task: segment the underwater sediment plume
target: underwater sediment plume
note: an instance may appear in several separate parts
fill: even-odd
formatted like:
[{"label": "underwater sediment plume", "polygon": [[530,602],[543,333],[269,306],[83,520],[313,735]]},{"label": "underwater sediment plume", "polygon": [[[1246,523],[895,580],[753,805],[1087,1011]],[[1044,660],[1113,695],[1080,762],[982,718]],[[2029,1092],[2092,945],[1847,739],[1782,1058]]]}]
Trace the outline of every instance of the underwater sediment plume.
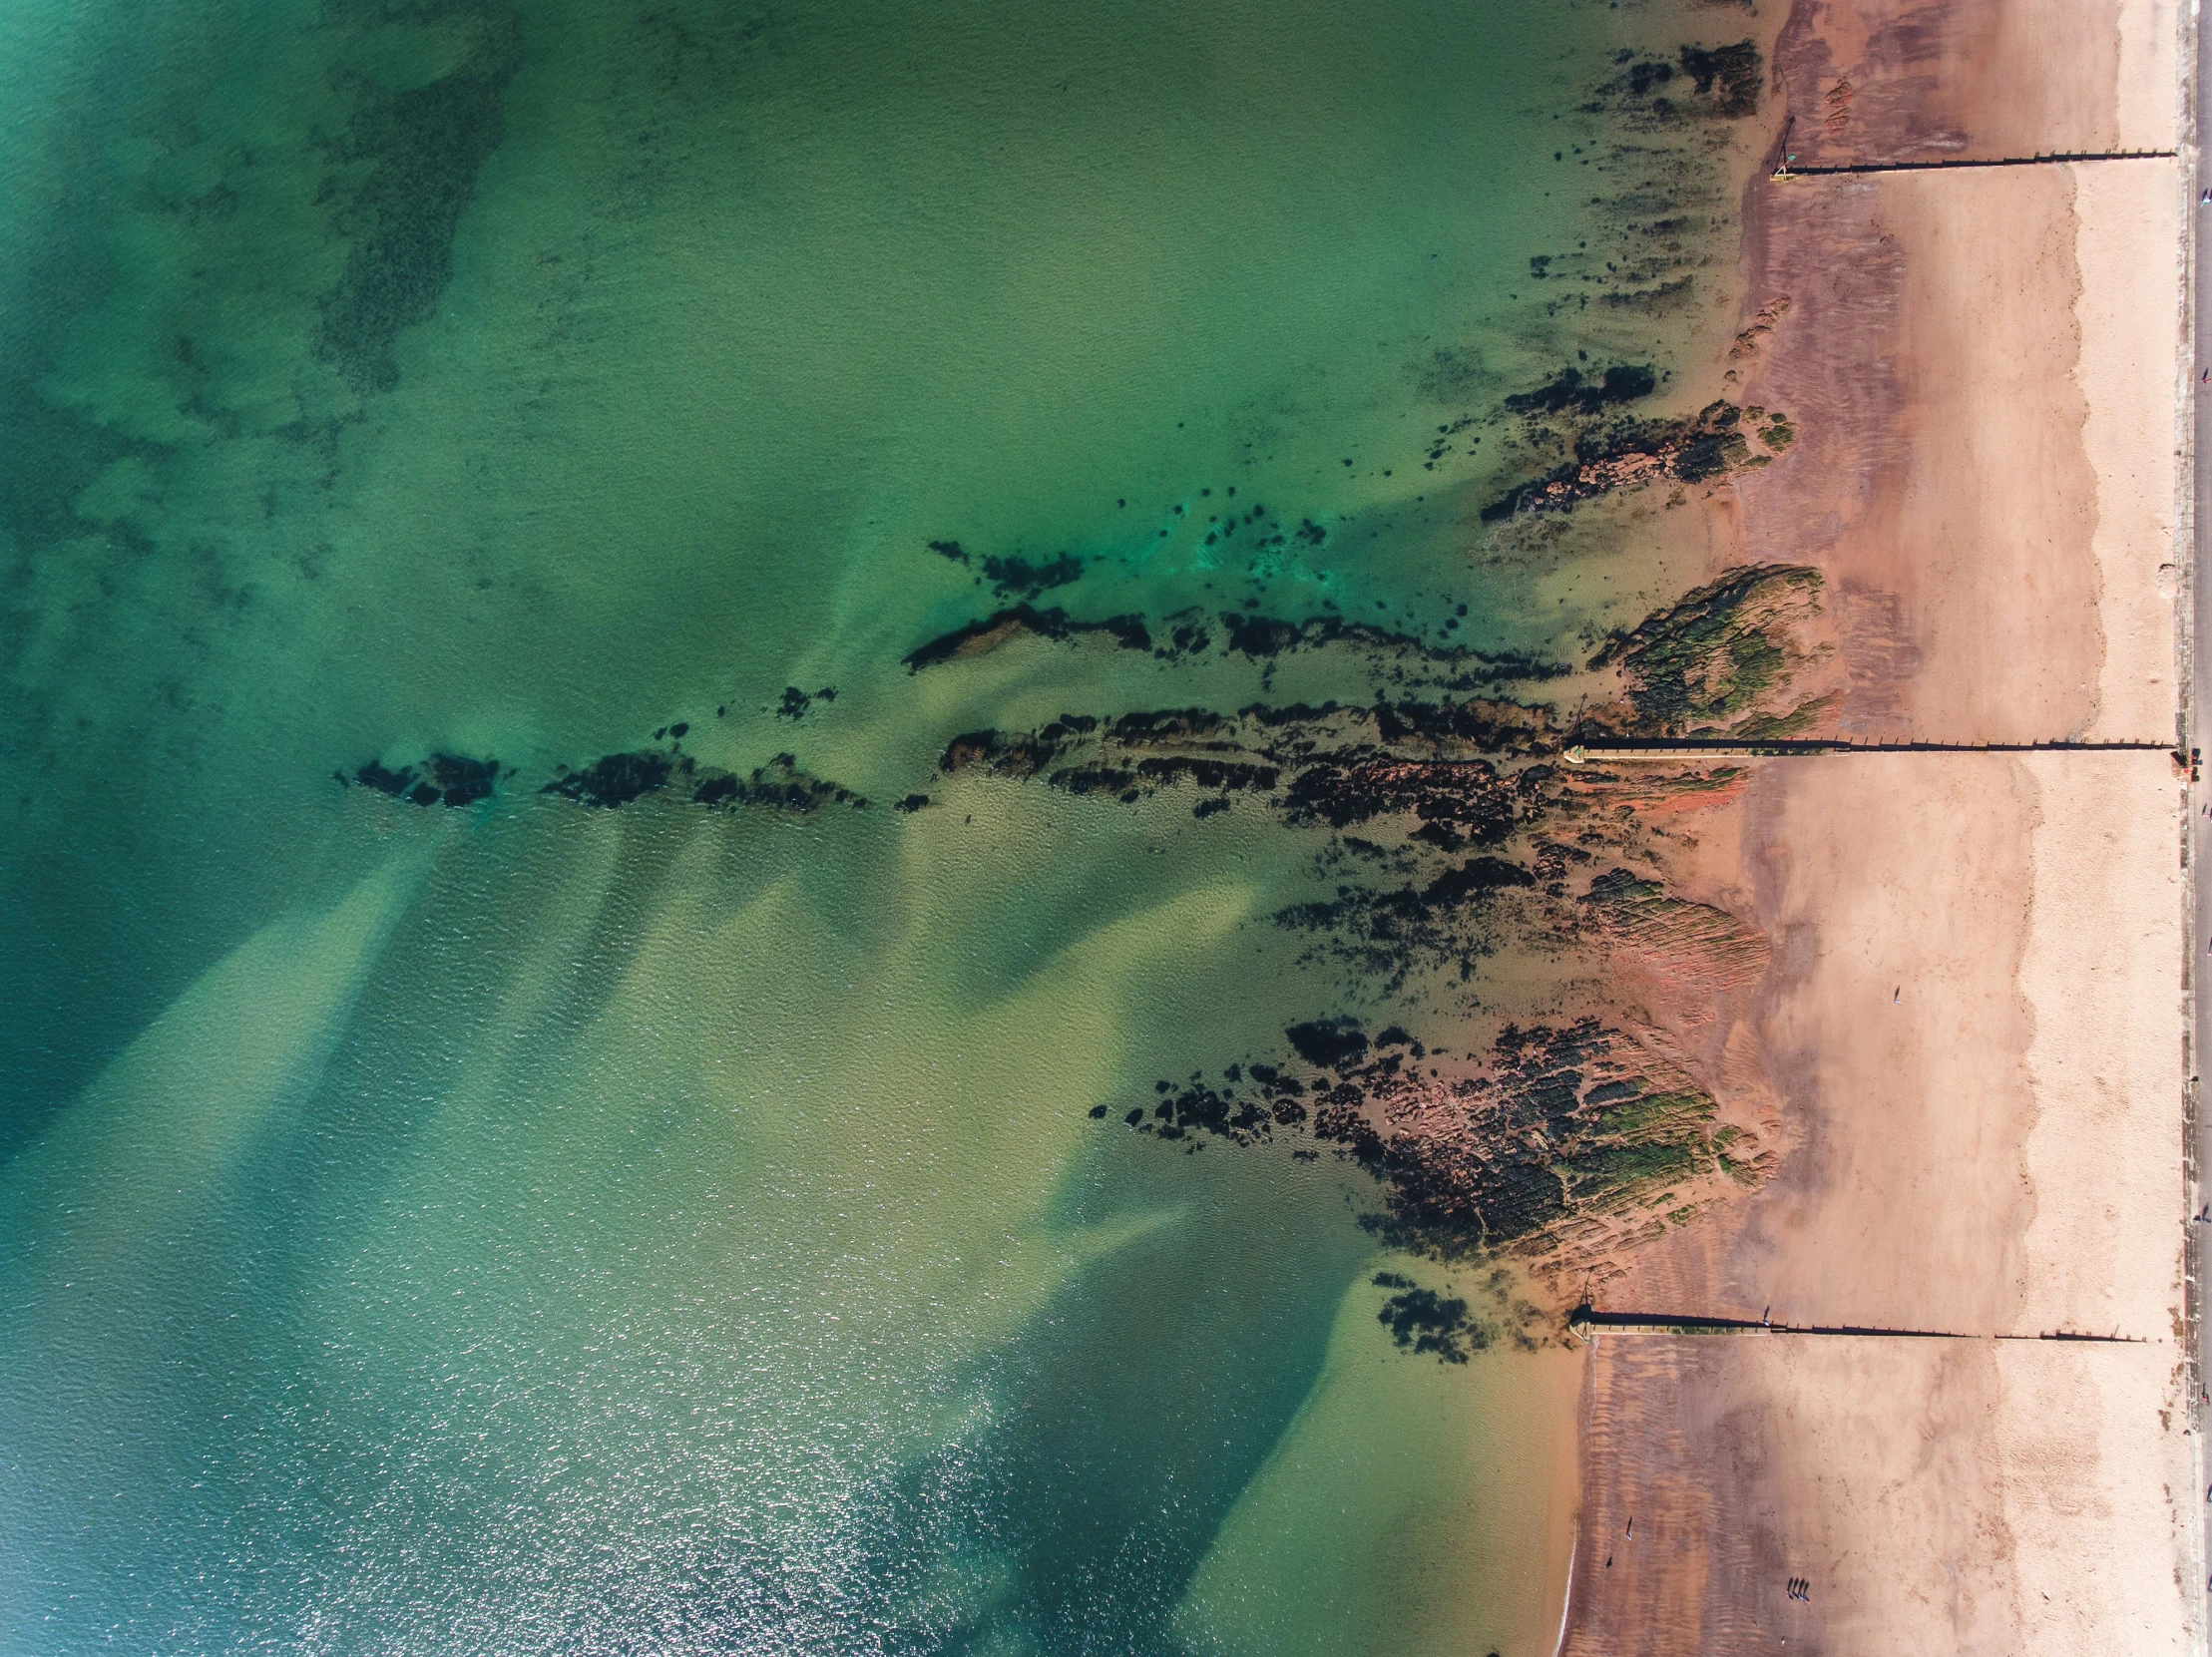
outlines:
[{"label": "underwater sediment plume", "polygon": [[2177,801],[2172,439],[2149,413],[2176,186],[2167,11],[2116,0],[2023,26],[1961,2],[1077,6],[246,0],[216,10],[26,2],[0,55],[15,135],[0,192],[0,550],[7,572],[0,993],[0,1650],[1151,1655],[2168,1649],[2197,1636],[2196,1384],[2178,1197]]}]

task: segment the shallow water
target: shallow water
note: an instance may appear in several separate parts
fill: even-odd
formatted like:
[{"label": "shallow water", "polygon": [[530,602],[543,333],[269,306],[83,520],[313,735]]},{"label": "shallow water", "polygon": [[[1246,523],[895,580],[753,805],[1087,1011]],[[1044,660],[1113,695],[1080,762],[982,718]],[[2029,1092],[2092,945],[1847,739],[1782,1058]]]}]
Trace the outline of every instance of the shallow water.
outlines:
[{"label": "shallow water", "polygon": [[[14,10],[1,32],[12,161],[0,184],[8,655],[0,992],[0,1642],[15,1650],[1526,1650],[1551,1627],[1571,1361],[1494,1351],[1458,1368],[1395,1350],[1376,1322],[1379,1268],[1468,1291],[1477,1272],[1386,1258],[1356,1222],[1373,1193],[1352,1165],[1120,1133],[1123,1106],[1376,997],[1267,919],[1316,887],[1315,842],[1164,796],[1131,807],[935,770],[951,735],[1093,711],[1374,692],[1370,663],[1199,659],[1034,641],[917,675],[901,657],[930,638],[1025,597],[1083,619],[1236,608],[1361,618],[1424,641],[1560,659],[1619,600],[1540,562],[1471,558],[1473,511],[1511,468],[1440,429],[1574,360],[1670,363],[1719,292],[1664,319],[1538,292],[1531,258],[1619,239],[1625,162],[1585,102],[1624,26],[1601,6],[807,7],[328,5]],[[536,792],[562,766],[672,741],[741,775],[783,753],[870,804],[706,814],[658,795],[606,812]],[[514,771],[484,803],[423,808],[332,777],[436,752],[495,757]]]}]

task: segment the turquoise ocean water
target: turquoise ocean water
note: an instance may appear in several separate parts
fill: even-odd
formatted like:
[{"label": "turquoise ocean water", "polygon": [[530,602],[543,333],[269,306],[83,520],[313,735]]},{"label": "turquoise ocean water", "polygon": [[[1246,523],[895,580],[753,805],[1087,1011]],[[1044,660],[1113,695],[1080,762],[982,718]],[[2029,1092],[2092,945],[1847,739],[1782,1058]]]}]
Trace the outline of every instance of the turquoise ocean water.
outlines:
[{"label": "turquoise ocean water", "polygon": [[[1476,509],[1501,472],[1455,425],[1575,361],[1671,364],[1726,289],[1718,274],[1667,309],[1561,301],[1564,284],[1701,186],[1682,157],[1620,141],[1591,95],[1652,11],[1560,3],[1101,5],[115,4],[20,0],[0,17],[0,553],[7,576],[0,781],[0,1650],[385,1652],[1348,1652],[1548,1650],[1570,1476],[1571,1358],[1551,1351],[1446,1367],[1389,1346],[1356,1168],[1111,1136],[1087,1113],[1275,1042],[1289,1022],[1376,1008],[1265,918],[1313,889],[1313,852],[1248,811],[1090,800],[935,770],[953,734],[1102,710],[1249,702],[1260,665],[1032,642],[918,674],[901,663],[922,642],[1023,598],[1085,618],[1231,608],[1360,618],[1421,640],[1549,657],[1635,610],[1640,552],[1477,556]],[[783,754],[869,806],[705,813],[655,796],[605,812],[537,792],[561,767],[659,744],[680,722],[684,752],[743,775]],[[496,758],[507,775],[487,800],[426,808],[336,778],[438,752]],[[1366,666],[1316,655],[1276,693],[1366,694]],[[1231,492],[1310,537],[1225,532]]]}]

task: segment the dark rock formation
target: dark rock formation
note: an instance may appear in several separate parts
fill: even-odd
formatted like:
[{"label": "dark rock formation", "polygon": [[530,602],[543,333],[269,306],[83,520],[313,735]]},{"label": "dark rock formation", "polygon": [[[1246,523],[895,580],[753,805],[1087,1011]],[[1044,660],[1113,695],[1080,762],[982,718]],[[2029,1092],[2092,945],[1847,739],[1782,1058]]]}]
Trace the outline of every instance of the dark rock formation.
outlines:
[{"label": "dark rock formation", "polygon": [[1364,1056],[1370,1044],[1356,1022],[1343,1018],[1331,1018],[1292,1026],[1285,1030],[1285,1037],[1301,1058],[1314,1066],[1341,1068]]},{"label": "dark rock formation", "polygon": [[1085,570],[1085,561],[1063,552],[1049,562],[1034,565],[1022,557],[987,557],[983,562],[983,574],[993,585],[997,597],[1017,596],[1025,600],[1034,599],[1046,591],[1071,584],[1081,579]]},{"label": "dark rock formation", "polygon": [[832,804],[865,810],[868,800],[840,786],[812,776],[800,769],[791,753],[780,753],[742,779],[730,772],[706,768],[699,769],[690,796],[692,803],[713,808],[764,807],[786,812],[810,813]]},{"label": "dark rock formation", "polygon": [[713,767],[700,767],[691,757],[653,750],[606,755],[583,769],[565,772],[541,790],[595,808],[614,809],[678,784],[686,789],[689,803],[710,808],[762,807],[785,812],[810,813],[833,803],[864,810],[866,798],[800,770],[793,755],[783,752],[745,777]]},{"label": "dark rock formation", "polygon": [[1778,737],[1797,733],[1823,712],[1816,699],[1801,699],[1795,684],[1831,651],[1813,632],[1821,612],[1822,575],[1811,567],[1757,566],[1734,569],[1607,642],[1592,659],[1592,667],[1619,666],[1634,715],[1617,727],[1655,734],[1697,734],[1729,730],[1748,736]]},{"label": "dark rock formation", "polygon": [[1508,412],[1516,415],[1574,413],[1593,416],[1614,404],[1648,396],[1657,386],[1652,367],[1624,365],[1606,368],[1596,380],[1586,380],[1577,368],[1569,366],[1549,382],[1534,391],[1507,396],[1504,403]]},{"label": "dark rock formation", "polygon": [[[987,556],[981,561],[982,577],[993,584],[996,596],[1034,599],[1044,592],[1079,581],[1085,572],[1085,561],[1065,551],[1049,561],[1035,564],[1021,556]],[[963,567],[975,563],[960,542],[947,540],[927,542],[928,550]]]},{"label": "dark rock formation", "polygon": [[1467,1365],[1471,1352],[1486,1349],[1492,1340],[1488,1329],[1470,1318],[1467,1301],[1456,1296],[1448,1299],[1397,1274],[1380,1273],[1372,1280],[1375,1286],[1396,1288],[1401,1291],[1388,1299],[1378,1313],[1378,1320],[1390,1330],[1396,1347],[1420,1354],[1435,1354],[1443,1363]]},{"label": "dark rock formation", "polygon": [[[1730,402],[1716,401],[1686,420],[1624,421],[1602,429],[1583,432],[1573,440],[1572,459],[1545,476],[1514,488],[1482,508],[1482,520],[1495,523],[1521,512],[1562,510],[1612,492],[1662,481],[1696,484],[1771,462],[1772,455],[1754,453],[1742,429],[1741,410]],[[1794,440],[1794,434],[1784,420],[1776,424]]]},{"label": "dark rock formation", "polygon": [[1755,43],[1749,39],[1720,47],[1682,46],[1674,62],[1622,53],[1627,62],[1624,71],[1598,89],[1596,100],[1582,108],[1591,113],[1608,107],[1641,114],[1647,124],[1674,121],[1693,116],[1725,120],[1741,119],[1757,113],[1765,66]]},{"label": "dark rock formation", "polygon": [[1722,118],[1737,119],[1757,113],[1763,70],[1761,54],[1749,39],[1734,44],[1708,49],[1685,45],[1680,49],[1679,60],[1698,97],[1711,98],[1710,112]]}]

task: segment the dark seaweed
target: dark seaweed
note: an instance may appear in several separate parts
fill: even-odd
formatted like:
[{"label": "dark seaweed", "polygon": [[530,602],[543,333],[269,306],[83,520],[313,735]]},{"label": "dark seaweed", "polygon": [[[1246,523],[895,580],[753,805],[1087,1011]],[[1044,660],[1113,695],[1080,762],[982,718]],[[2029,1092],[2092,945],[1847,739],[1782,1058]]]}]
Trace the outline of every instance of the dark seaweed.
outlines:
[{"label": "dark seaweed", "polygon": [[375,759],[357,769],[351,780],[374,790],[422,806],[438,804],[456,808],[490,798],[500,774],[499,762],[494,758],[476,759],[442,753],[434,753],[418,766],[404,766],[391,770]]},{"label": "dark seaweed", "polygon": [[506,10],[487,7],[473,13],[479,25],[475,47],[458,67],[426,85],[391,92],[365,79],[354,80],[355,108],[351,123],[329,147],[335,170],[325,191],[337,202],[334,224],[349,246],[337,284],[321,297],[313,345],[360,392],[389,392],[399,380],[396,340],[405,329],[430,317],[451,276],[453,238],[484,162],[502,141],[504,90],[523,60],[520,21]]},{"label": "dark seaweed", "polygon": [[[1471,1350],[1481,1351],[1490,1344],[1490,1332],[1469,1318],[1467,1301],[1457,1297],[1444,1299],[1433,1290],[1409,1286],[1389,1298],[1378,1313],[1379,1322],[1390,1329],[1395,1346],[1419,1355],[1433,1353],[1445,1364],[1468,1364]],[[1374,1282],[1379,1286],[1408,1283],[1394,1274],[1378,1274]]]},{"label": "dark seaweed", "polygon": [[1519,415],[1573,413],[1596,416],[1608,406],[1646,396],[1656,388],[1656,376],[1652,367],[1625,365],[1606,368],[1597,380],[1585,380],[1578,369],[1569,366],[1548,383],[1535,391],[1510,396],[1504,401],[1508,411]]},{"label": "dark seaweed", "polygon": [[558,795],[596,808],[617,808],[668,784],[675,763],[668,754],[647,751],[606,755],[589,766],[567,774],[545,785],[541,792]]}]

